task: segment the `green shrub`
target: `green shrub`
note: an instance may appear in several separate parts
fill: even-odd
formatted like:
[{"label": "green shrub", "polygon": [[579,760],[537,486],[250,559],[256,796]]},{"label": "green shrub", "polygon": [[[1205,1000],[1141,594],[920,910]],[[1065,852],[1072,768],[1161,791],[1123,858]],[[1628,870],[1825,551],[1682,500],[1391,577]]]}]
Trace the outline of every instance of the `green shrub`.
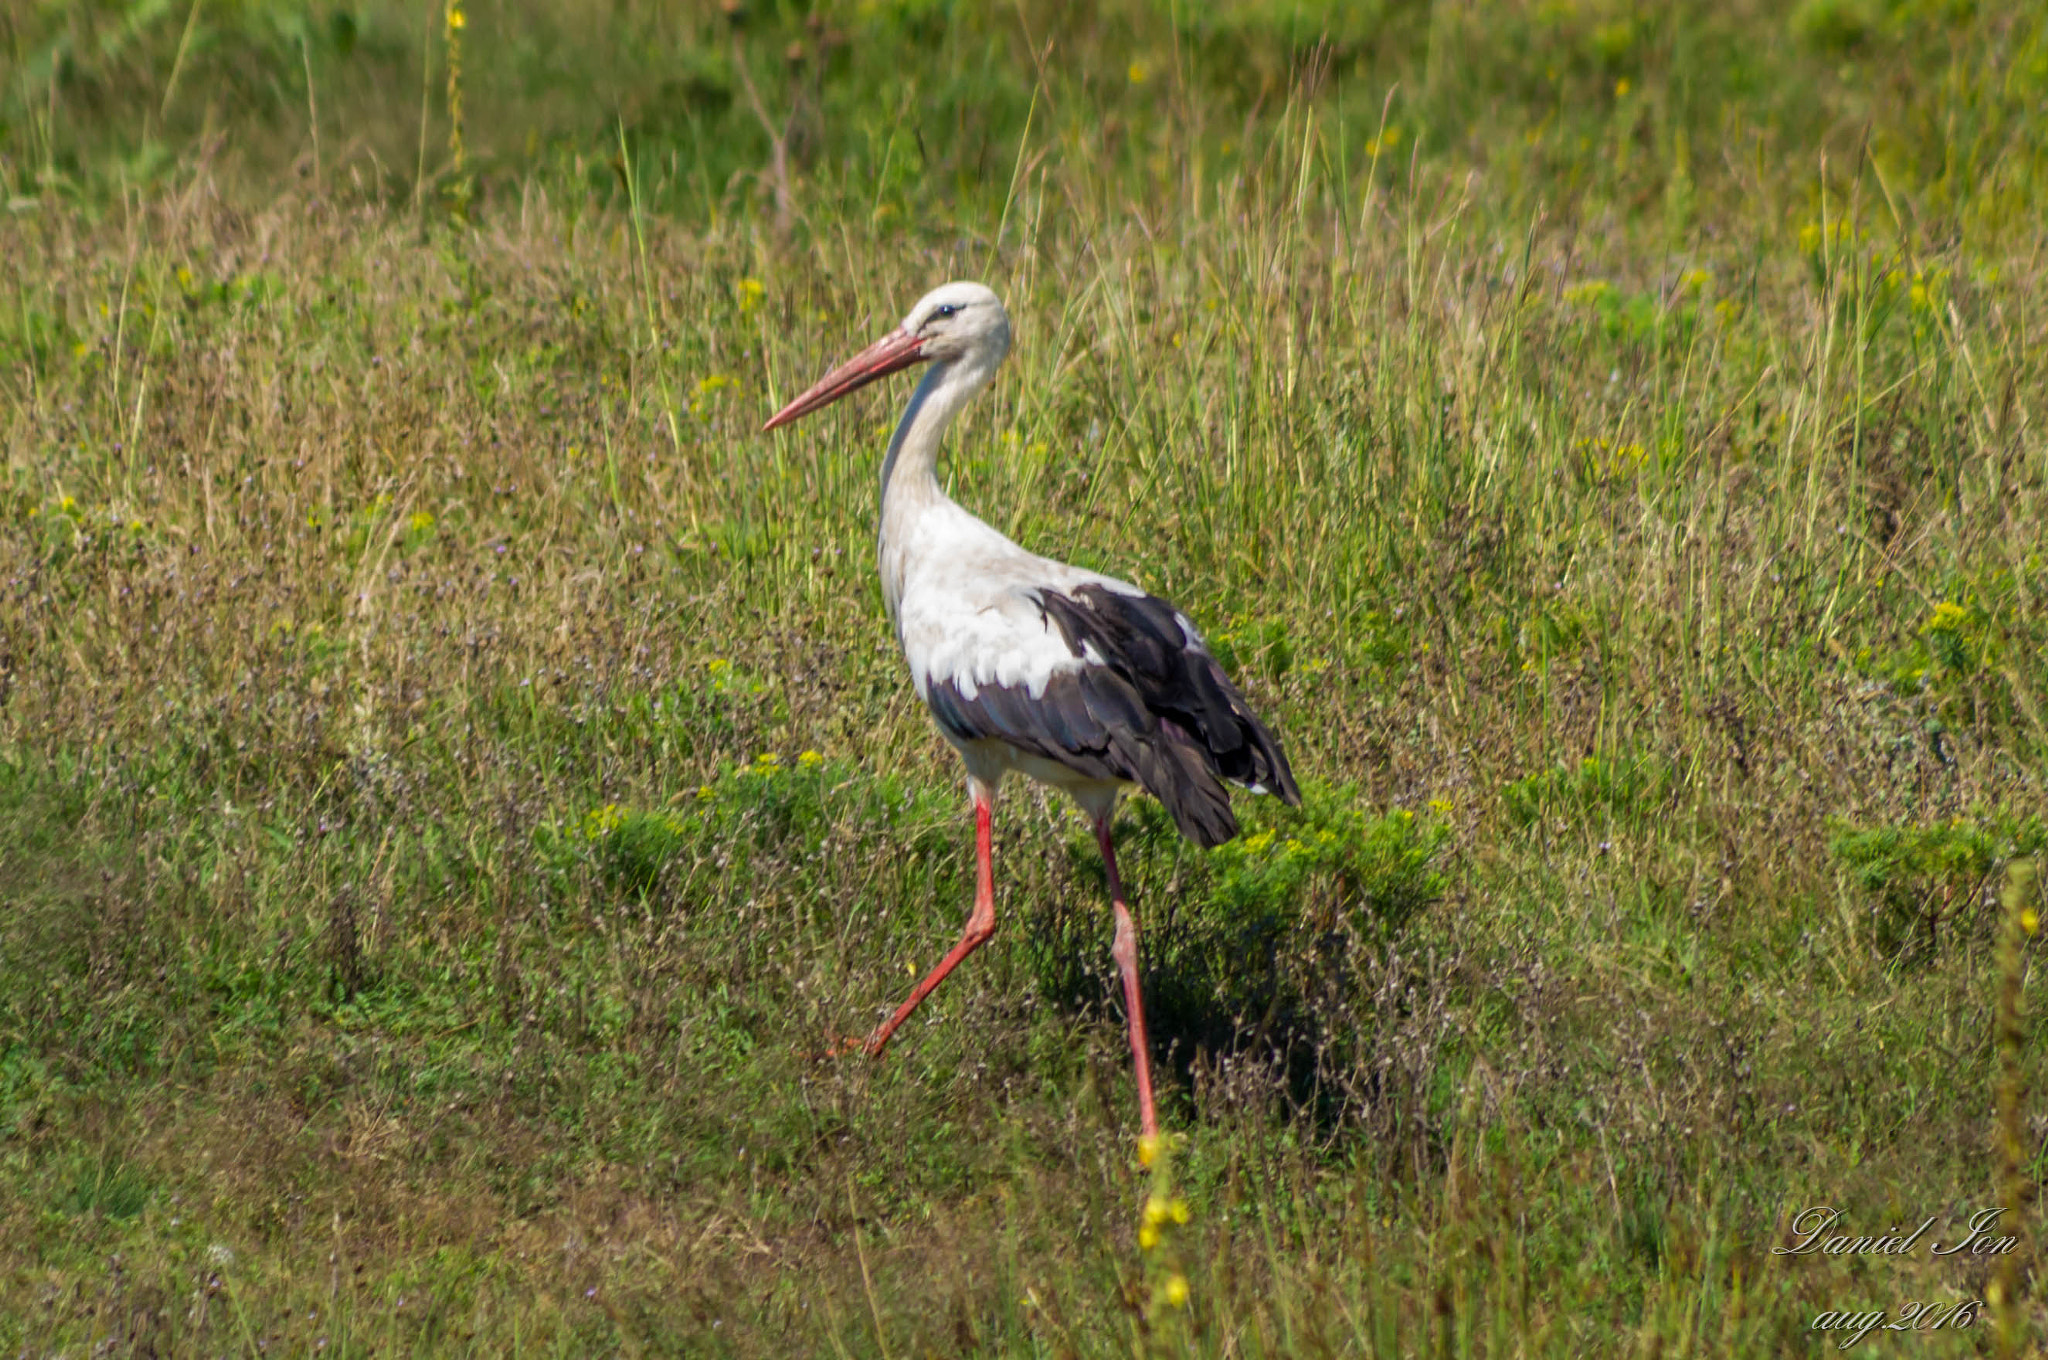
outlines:
[{"label": "green shrub", "polygon": [[[936,876],[948,879],[964,865],[955,834],[959,807],[946,793],[913,791],[901,782],[827,761],[816,751],[805,751],[791,761],[769,752],[746,764],[729,766],[709,782],[674,797],[666,807],[636,809],[609,803],[589,810],[577,823],[544,827],[537,837],[541,859],[558,870],[587,866],[610,891],[629,897],[676,893],[686,900],[720,897],[739,891],[771,862],[792,867],[801,878],[829,873],[827,840],[835,827],[854,824],[871,828],[896,848],[895,867],[909,874],[919,865],[939,865]],[[714,871],[692,887],[684,878],[697,865]]]},{"label": "green shrub", "polygon": [[1669,764],[1656,757],[1585,757],[1574,766],[1558,766],[1509,783],[1502,792],[1508,818],[1517,826],[1528,827],[1551,815],[1579,821],[1597,816],[1620,818],[1648,815],[1666,800],[1673,782]]},{"label": "green shrub", "polygon": [[1889,683],[1894,694],[1919,710],[1927,732],[1937,740],[1945,733],[2025,721],[2025,704],[2013,685],[2026,674],[2012,666],[2011,636],[2025,629],[2025,592],[2040,581],[2039,566],[1983,573],[1979,579],[1957,583],[1950,597],[1936,600],[1900,647],[1884,652],[1866,649],[1855,657],[1858,670]]},{"label": "green shrub", "polygon": [[1859,887],[1871,898],[1877,949],[1889,958],[1918,954],[1931,957],[1939,946],[1940,926],[1952,922],[1978,924],[1989,917],[1976,909],[1984,899],[1986,885],[2013,858],[2038,854],[2048,842],[2048,828],[2038,816],[2016,819],[1995,814],[1981,821],[1961,818],[1929,825],[1834,826],[1828,844],[1829,854],[1851,873]]},{"label": "green shrub", "polygon": [[[1442,896],[1446,827],[1402,809],[1375,815],[1353,787],[1308,782],[1297,810],[1266,798],[1242,805],[1241,836],[1206,854],[1182,842],[1165,810],[1150,799],[1133,799],[1118,831],[1119,865],[1141,919],[1145,997],[1153,1047],[1188,1076],[1196,1065],[1227,1058],[1265,1062],[1284,1070],[1287,1088],[1299,1104],[1318,1099],[1316,1072],[1348,1063],[1367,1034],[1338,1018],[1357,1014],[1367,999],[1359,978],[1366,958],[1382,954],[1419,912]],[[1076,917],[1041,921],[1030,935],[1040,994],[1068,1009],[1093,1010],[1118,996],[1107,948],[1108,912],[1087,911]],[[1092,836],[1076,835],[1067,848],[1077,873],[1107,887]]]}]

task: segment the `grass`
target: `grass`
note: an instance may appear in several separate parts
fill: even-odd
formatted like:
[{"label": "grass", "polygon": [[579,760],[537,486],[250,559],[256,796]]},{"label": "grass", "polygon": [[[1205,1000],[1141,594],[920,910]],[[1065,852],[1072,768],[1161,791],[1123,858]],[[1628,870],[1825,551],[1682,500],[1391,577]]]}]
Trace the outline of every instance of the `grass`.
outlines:
[{"label": "grass", "polygon": [[[1850,1341],[1852,1353],[2017,1354],[2039,1343],[2031,1208],[2048,1130],[2030,1008],[2045,758],[2040,144],[2048,33],[2024,7],[1484,5],[753,6],[468,5],[461,30],[462,164],[448,157],[446,15],[365,3],[328,9],[85,4],[0,18],[0,387],[0,1347],[19,1354],[1750,1355],[1832,1350],[1822,1315],[1986,1300],[1977,1325]],[[1012,363],[957,436],[946,470],[961,501],[1035,548],[1132,577],[1187,607],[1282,734],[1310,797],[1301,812],[1246,801],[1247,837],[1204,857],[1143,802],[1119,820],[1145,937],[1170,1143],[1142,1168],[1098,875],[1077,817],[1021,788],[997,812],[999,933],[876,1067],[823,1055],[882,1014],[955,937],[969,890],[969,825],[954,763],[906,686],[869,564],[890,397],[863,398],[771,439],[758,422],[939,280],[994,284],[1016,319]],[[2016,1254],[1778,1255],[1800,1210],[1824,1203],[1862,1235],[2006,1203]]]}]

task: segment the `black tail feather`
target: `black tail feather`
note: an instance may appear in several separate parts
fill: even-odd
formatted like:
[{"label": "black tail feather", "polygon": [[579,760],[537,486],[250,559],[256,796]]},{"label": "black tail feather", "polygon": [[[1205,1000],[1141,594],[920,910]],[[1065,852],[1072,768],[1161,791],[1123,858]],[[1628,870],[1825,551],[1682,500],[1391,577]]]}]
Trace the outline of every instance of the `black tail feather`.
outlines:
[{"label": "black tail feather", "polygon": [[1219,843],[1237,832],[1218,779],[1276,794],[1291,806],[1300,804],[1299,789],[1277,740],[1253,712],[1186,619],[1167,602],[1149,595],[1128,595],[1090,584],[1068,594],[1040,591],[1041,606],[1076,656],[1093,658],[1124,681],[1152,723],[1124,713],[1115,716],[1133,730],[1158,732],[1177,753],[1172,762],[1147,762],[1159,786],[1140,769],[1138,782],[1170,806],[1183,833],[1204,845]]}]

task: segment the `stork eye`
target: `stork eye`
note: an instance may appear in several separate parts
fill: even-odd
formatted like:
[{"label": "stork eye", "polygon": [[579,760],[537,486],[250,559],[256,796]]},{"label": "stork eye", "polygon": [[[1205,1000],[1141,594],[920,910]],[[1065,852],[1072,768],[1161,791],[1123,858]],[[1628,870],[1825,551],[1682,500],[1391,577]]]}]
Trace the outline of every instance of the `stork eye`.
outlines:
[{"label": "stork eye", "polygon": [[944,304],[934,309],[931,319],[949,318],[962,310],[961,304]]}]

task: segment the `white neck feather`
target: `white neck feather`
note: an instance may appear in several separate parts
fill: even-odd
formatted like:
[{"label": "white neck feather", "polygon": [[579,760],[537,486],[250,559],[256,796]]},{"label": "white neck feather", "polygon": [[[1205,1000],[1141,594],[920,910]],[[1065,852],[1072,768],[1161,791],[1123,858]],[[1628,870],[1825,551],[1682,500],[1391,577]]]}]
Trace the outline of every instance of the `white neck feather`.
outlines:
[{"label": "white neck feather", "polygon": [[991,363],[972,353],[956,359],[934,363],[916,387],[892,438],[881,473],[881,508],[878,552],[885,598],[893,616],[900,595],[905,564],[900,549],[907,543],[918,520],[929,511],[953,504],[940,487],[934,468],[948,428],[968,402],[992,381],[1001,353]]},{"label": "white neck feather", "polygon": [[933,364],[913,392],[891,440],[881,474],[885,533],[890,502],[899,492],[908,492],[913,499],[923,499],[926,491],[937,494],[935,467],[948,428],[964,407],[993,378],[993,366],[977,364],[972,356]]}]

